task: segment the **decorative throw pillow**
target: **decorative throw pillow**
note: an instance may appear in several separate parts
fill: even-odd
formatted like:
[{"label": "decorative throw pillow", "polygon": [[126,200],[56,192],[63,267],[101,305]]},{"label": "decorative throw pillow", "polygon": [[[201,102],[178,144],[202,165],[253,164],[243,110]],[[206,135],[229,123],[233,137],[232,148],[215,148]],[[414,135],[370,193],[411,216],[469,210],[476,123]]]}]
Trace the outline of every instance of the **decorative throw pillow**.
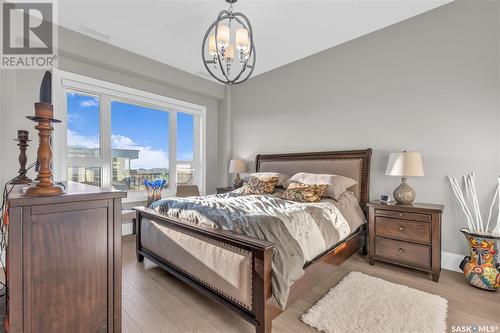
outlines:
[{"label": "decorative throw pillow", "polygon": [[324,194],[327,188],[327,184],[311,184],[291,183],[285,191],[282,196],[283,199],[301,202],[318,202]]},{"label": "decorative throw pillow", "polygon": [[251,178],[248,182],[243,188],[242,194],[272,194],[275,188],[278,183],[278,177],[269,177],[267,178]]},{"label": "decorative throw pillow", "polygon": [[274,172],[256,172],[250,174],[243,178],[244,183],[248,183],[252,178],[267,179],[270,177],[278,177],[278,181],[277,186],[283,187],[283,186],[285,182],[291,176],[282,173]]},{"label": "decorative throw pillow", "polygon": [[283,187],[287,188],[290,184],[294,183],[311,184],[327,184],[327,189],[323,196],[328,197],[338,200],[341,195],[350,187],[358,183],[355,180],[350,178],[338,175],[326,174],[319,174],[307,173],[301,172],[303,173],[298,173],[293,176],[286,181]]}]

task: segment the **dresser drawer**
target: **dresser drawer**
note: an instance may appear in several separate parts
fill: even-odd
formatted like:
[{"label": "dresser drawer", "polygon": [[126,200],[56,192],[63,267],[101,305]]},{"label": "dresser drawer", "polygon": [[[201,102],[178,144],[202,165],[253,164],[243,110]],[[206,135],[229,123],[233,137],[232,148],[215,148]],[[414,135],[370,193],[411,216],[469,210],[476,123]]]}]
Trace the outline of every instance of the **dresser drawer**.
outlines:
[{"label": "dresser drawer", "polygon": [[411,212],[395,211],[391,210],[379,209],[375,209],[375,215],[382,216],[398,218],[413,220],[418,221],[431,222],[432,220],[432,215],[430,214]]},{"label": "dresser drawer", "polygon": [[375,235],[379,236],[392,238],[429,244],[431,243],[431,224],[427,223],[417,222],[379,216],[375,216]]},{"label": "dresser drawer", "polygon": [[422,245],[376,237],[375,240],[375,256],[379,259],[386,259],[414,266],[425,268],[431,268],[431,247],[426,245]]}]

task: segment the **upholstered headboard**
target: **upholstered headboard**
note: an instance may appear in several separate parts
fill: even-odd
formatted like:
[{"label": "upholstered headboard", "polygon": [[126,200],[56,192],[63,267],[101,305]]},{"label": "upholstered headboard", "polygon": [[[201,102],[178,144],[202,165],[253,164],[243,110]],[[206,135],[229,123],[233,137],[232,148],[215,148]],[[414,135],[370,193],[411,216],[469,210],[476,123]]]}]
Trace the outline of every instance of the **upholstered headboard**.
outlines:
[{"label": "upholstered headboard", "polygon": [[370,170],[371,148],[364,150],[339,151],[327,152],[305,153],[272,154],[262,155],[256,155],[256,172],[280,172],[291,176],[299,172],[303,172],[323,174],[333,174],[340,175],[354,179],[358,182],[351,189],[358,199],[364,211],[369,200],[369,178]]}]

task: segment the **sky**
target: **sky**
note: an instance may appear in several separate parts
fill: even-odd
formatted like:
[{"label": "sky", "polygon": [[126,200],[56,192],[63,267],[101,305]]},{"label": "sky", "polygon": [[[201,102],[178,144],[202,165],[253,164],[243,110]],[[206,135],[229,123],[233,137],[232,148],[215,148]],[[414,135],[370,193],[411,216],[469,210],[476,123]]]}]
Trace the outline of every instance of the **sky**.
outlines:
[{"label": "sky", "polygon": [[[139,159],[131,161],[131,167],[135,169],[168,168],[169,117],[168,112],[118,101],[111,101],[111,133],[112,148],[119,149],[139,149]],[[99,100],[97,96],[86,95],[70,91],[67,98],[68,122],[68,146],[87,148],[99,148]],[[177,160],[193,161],[194,135],[194,117],[188,114],[177,112]]]}]

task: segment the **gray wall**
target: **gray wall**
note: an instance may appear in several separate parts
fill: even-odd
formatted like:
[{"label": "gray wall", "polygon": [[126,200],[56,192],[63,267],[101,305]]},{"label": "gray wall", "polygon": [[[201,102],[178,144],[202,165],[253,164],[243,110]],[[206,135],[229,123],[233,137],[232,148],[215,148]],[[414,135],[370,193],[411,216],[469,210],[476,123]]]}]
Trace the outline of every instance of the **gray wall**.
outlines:
[{"label": "gray wall", "polygon": [[[127,51],[65,29],[59,28],[59,44],[61,49],[59,53],[59,68],[71,72],[115,83],[206,106],[207,114],[207,193],[215,193],[215,187],[225,181],[227,175],[220,171],[219,163],[225,165],[227,160],[224,154],[218,155],[222,140],[217,133],[225,128],[219,128],[219,116],[225,119],[226,109],[223,102],[225,94],[224,87],[220,85]],[[3,153],[0,163],[0,184],[16,175],[18,150],[12,139],[16,136],[17,129],[29,129],[31,138],[36,139],[35,124],[24,118],[34,112],[33,103],[38,100],[38,90],[44,70],[2,70],[1,77],[2,89],[0,137],[0,148]],[[29,149],[29,161],[34,161],[36,154],[36,140]]]},{"label": "gray wall", "polygon": [[373,148],[370,198],[375,199],[382,193],[391,193],[399,182],[398,178],[383,175],[389,152],[412,150],[423,153],[425,177],[409,179],[420,202],[441,203],[446,205],[443,228],[443,250],[454,253],[465,253],[465,242],[458,230],[465,223],[452,196],[446,175],[460,176],[475,170],[484,215],[491,199],[499,172],[499,77],[500,73],[499,62],[499,2],[458,1],[253,78],[243,85],[232,87],[232,155],[252,161],[256,153],[271,153]]}]

